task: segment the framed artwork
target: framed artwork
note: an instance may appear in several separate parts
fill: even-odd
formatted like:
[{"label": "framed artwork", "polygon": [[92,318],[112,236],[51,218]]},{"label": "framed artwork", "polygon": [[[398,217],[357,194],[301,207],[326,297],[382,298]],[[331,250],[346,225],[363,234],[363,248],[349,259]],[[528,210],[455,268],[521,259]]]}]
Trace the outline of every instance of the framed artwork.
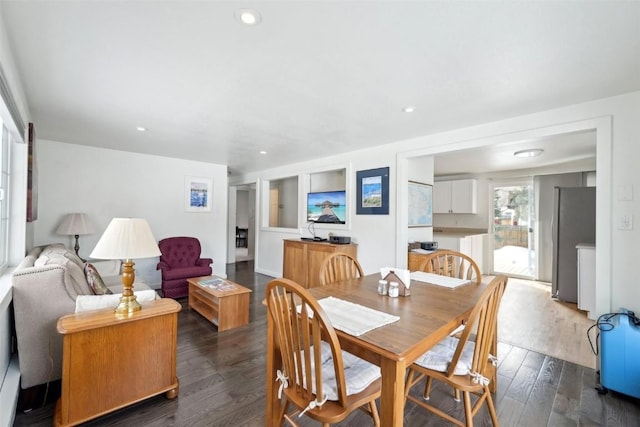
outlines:
[{"label": "framed artwork", "polygon": [[356,214],[381,214],[385,215],[389,214],[389,167],[360,171],[356,171],[357,179],[357,187]]},{"label": "framed artwork", "polygon": [[432,215],[433,197],[433,189],[432,185],[412,181],[408,181],[408,200],[409,204],[408,211],[408,223],[409,227],[428,227],[433,225]]},{"label": "framed artwork", "polygon": [[26,221],[31,222],[37,220],[38,195],[37,176],[35,141],[35,128],[33,123],[29,123],[28,128],[28,161],[27,170],[27,204]]},{"label": "framed artwork", "polygon": [[210,212],[213,198],[212,189],[212,179],[200,177],[186,176],[185,179],[185,212]]}]

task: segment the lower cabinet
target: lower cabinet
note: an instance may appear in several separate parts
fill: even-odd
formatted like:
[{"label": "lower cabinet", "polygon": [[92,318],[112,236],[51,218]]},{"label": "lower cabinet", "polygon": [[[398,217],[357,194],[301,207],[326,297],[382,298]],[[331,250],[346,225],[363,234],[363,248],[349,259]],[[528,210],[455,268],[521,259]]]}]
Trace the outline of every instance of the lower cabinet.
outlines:
[{"label": "lower cabinet", "polygon": [[320,269],[325,259],[330,255],[337,252],[343,252],[357,258],[357,245],[353,243],[347,244],[334,244],[326,242],[305,241],[301,240],[288,239],[284,241],[283,266],[283,277],[292,280],[306,288],[314,287],[319,285],[319,281]]}]

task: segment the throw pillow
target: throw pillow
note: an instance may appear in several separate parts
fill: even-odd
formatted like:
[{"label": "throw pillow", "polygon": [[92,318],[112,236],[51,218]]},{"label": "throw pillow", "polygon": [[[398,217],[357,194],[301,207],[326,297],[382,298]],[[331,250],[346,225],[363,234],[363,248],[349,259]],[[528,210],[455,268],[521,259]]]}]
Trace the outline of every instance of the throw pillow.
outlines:
[{"label": "throw pillow", "polygon": [[88,284],[96,295],[101,295],[112,294],[112,292],[105,284],[95,267],[91,264],[87,263],[84,268],[84,270]]},{"label": "throw pillow", "polygon": [[82,268],[84,264],[84,262],[80,259],[79,255],[78,257],[75,253],[67,252],[63,253],[64,257],[72,261]]}]

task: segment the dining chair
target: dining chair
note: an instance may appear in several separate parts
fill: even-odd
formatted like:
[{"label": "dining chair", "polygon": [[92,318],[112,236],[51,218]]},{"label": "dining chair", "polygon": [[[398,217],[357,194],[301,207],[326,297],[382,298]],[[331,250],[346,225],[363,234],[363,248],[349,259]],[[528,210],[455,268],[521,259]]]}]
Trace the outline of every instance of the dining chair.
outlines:
[{"label": "dining chair", "polygon": [[335,252],[325,259],[320,269],[320,278],[319,278],[321,286],[349,279],[357,278],[363,276],[363,270],[357,259],[348,254],[341,252]]},{"label": "dining chair", "polygon": [[438,250],[427,257],[421,264],[419,268],[420,271],[428,272],[462,279],[467,279],[476,284],[480,284],[482,279],[480,270],[477,264],[472,258],[465,254],[457,251],[449,250]]},{"label": "dining chair", "polygon": [[[419,358],[409,367],[405,387],[405,398],[412,401],[431,412],[459,426],[473,426],[473,418],[485,402],[494,426],[499,426],[490,388],[490,381],[495,379],[497,367],[497,358],[491,353],[497,341],[497,319],[500,302],[508,280],[506,276],[501,275],[492,280],[475,305],[460,337],[448,336]],[[428,403],[433,378],[452,387],[463,395],[465,419],[464,423],[447,412]],[[411,388],[425,376],[426,383],[422,399],[410,394]],[[474,404],[471,403],[471,394],[479,396]]]},{"label": "dining chair", "polygon": [[[376,426],[381,425],[375,400],[380,396],[381,379],[380,368],[341,349],[336,332],[326,314],[318,302],[308,291],[298,284],[288,279],[274,279],[266,285],[266,301],[269,314],[273,322],[282,361],[281,369],[277,373],[277,378],[280,382],[278,397],[285,400],[280,404],[279,425],[285,420],[295,426],[295,416],[306,415],[326,425],[340,422],[356,409],[360,408],[371,416]],[[294,410],[288,412],[290,405]]]}]

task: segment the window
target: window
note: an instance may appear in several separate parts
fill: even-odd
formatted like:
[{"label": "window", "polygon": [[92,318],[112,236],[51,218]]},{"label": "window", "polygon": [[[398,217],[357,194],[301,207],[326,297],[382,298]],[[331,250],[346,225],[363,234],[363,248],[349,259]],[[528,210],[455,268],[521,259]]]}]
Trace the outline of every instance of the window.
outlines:
[{"label": "window", "polygon": [[293,228],[298,228],[298,176],[272,180],[268,181],[268,198],[269,202],[268,217],[268,227]]},{"label": "window", "polygon": [[6,267],[8,259],[8,234],[9,212],[9,177],[10,172],[9,167],[10,163],[9,159],[10,153],[10,136],[8,130],[0,120],[2,127],[2,146],[0,152],[1,175],[0,182],[0,271]]}]

